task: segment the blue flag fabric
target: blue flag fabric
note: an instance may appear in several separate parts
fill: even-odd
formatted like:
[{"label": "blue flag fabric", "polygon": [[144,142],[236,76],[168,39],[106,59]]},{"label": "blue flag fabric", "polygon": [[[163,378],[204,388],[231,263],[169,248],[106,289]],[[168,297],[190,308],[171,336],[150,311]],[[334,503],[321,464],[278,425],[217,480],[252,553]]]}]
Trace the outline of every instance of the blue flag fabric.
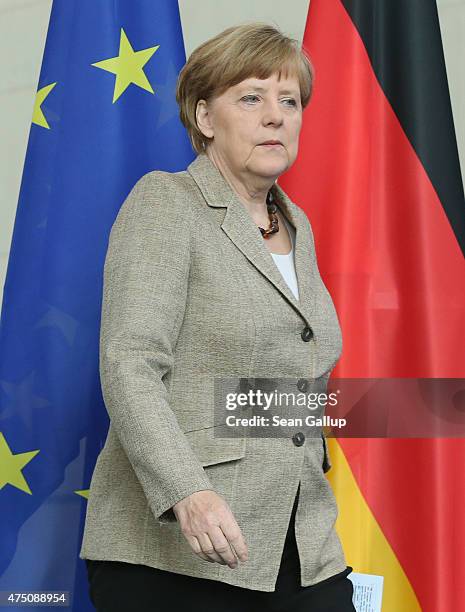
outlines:
[{"label": "blue flag fabric", "polygon": [[85,563],[78,557],[84,524],[87,493],[94,465],[105,440],[109,422],[102,396],[98,368],[99,331],[104,262],[110,229],[123,201],[137,180],[150,170],[180,171],[196,157],[180,120],[175,95],[176,77],[186,61],[177,1],[173,0],[74,0],[54,0],[52,8],[27,149],[3,297],[0,332],[0,591],[29,593],[33,591],[69,591],[73,610],[94,610],[89,599]]}]

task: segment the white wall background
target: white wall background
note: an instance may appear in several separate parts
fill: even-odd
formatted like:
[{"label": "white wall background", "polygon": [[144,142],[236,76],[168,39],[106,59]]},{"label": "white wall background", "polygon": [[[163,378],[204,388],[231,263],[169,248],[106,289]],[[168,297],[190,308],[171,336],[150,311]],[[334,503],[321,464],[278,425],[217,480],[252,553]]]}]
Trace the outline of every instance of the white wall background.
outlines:
[{"label": "white wall background", "polygon": [[[17,203],[34,101],[51,8],[52,0],[0,0],[0,56],[1,60],[0,103],[0,301],[2,295]],[[301,41],[303,36],[309,0],[237,0],[233,3],[229,0],[179,0],[180,11],[187,56],[200,43],[229,26],[253,19],[274,23],[286,33]],[[462,75],[465,62],[465,0],[437,0],[456,130],[463,178],[465,178],[465,80]],[[202,2],[202,12],[197,8]]]}]

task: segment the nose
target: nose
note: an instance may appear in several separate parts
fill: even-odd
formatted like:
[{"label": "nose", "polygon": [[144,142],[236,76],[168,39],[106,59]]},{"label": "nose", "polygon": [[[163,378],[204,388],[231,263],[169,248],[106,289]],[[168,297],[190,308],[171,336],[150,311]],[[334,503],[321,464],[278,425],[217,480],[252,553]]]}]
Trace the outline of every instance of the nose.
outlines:
[{"label": "nose", "polygon": [[268,100],[263,107],[263,121],[265,125],[272,123],[278,125],[282,124],[283,118],[283,110],[281,106],[279,101]]}]

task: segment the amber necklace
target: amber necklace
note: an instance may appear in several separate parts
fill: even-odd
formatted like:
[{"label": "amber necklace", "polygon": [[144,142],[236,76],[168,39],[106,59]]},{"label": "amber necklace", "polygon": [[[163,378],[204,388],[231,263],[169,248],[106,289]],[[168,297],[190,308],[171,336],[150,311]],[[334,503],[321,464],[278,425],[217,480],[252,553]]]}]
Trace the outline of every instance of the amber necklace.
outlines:
[{"label": "amber necklace", "polygon": [[268,214],[270,221],[270,226],[266,229],[259,226],[260,231],[264,239],[267,239],[271,235],[279,231],[279,222],[277,214],[277,207],[274,200],[271,190],[269,190],[266,201]]}]

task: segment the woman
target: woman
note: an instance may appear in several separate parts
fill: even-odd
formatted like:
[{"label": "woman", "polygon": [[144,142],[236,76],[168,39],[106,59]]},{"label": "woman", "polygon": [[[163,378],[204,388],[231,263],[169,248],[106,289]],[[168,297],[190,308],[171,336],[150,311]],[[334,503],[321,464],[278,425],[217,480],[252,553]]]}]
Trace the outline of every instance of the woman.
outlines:
[{"label": "woman", "polygon": [[324,473],[330,468],[324,438],[307,436],[301,431],[279,437],[227,437],[214,415],[214,384],[217,379],[293,377],[300,392],[308,387],[308,378],[328,377],[341,353],[341,333],[334,306],[318,272],[311,227],[305,214],[275,182],[296,160],[303,111],[312,93],[313,66],[294,41],[266,24],[254,23],[230,28],[195,49],[179,76],[177,94],[181,117],[198,156],[183,173],[149,172],[137,182],[120,210],[111,231],[105,264],[99,372],[111,426],[91,480],[81,557],[87,560],[91,597],[98,610],[214,610],[353,611],[350,572],[334,527],[338,509]]}]

